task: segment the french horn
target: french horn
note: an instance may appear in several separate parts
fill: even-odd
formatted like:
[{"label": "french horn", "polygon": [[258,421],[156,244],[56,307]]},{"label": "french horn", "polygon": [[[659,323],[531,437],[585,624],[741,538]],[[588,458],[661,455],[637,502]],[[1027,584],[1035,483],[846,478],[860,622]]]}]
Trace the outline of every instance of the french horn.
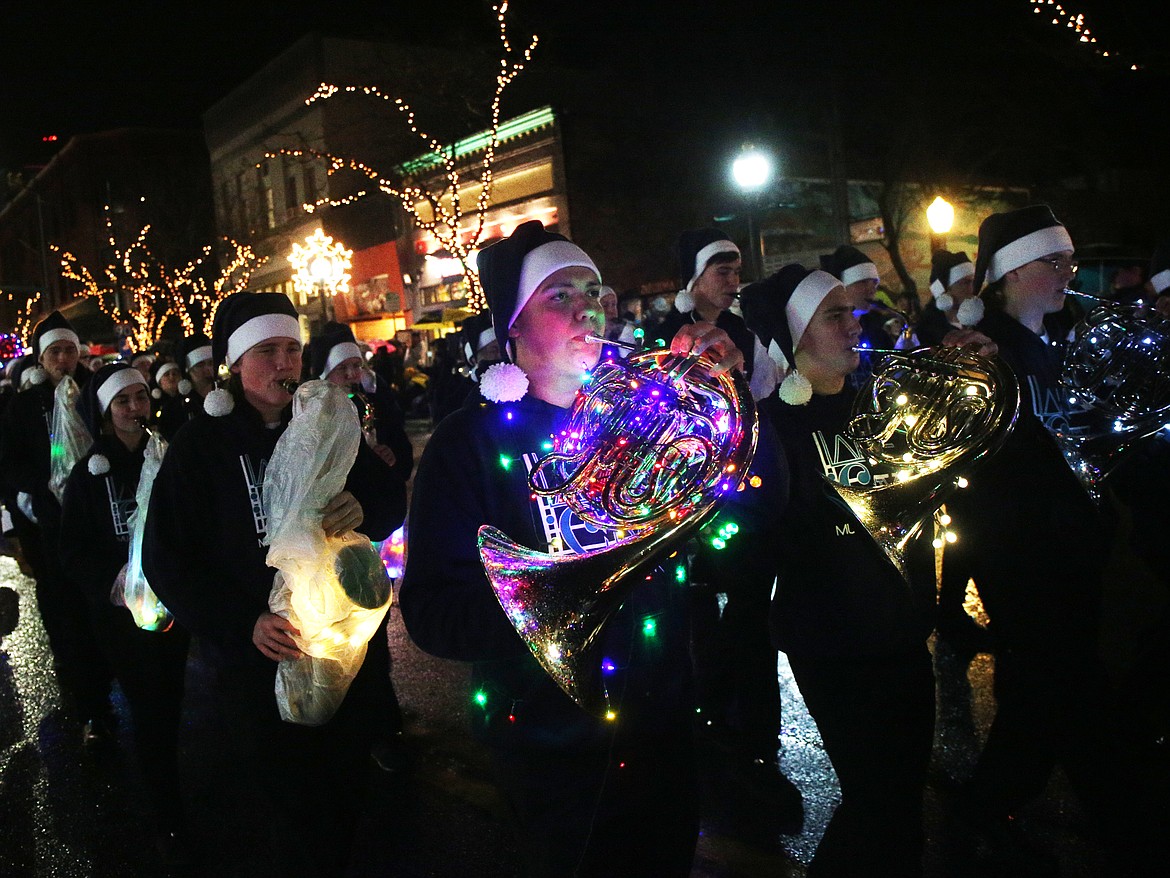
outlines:
[{"label": "french horn", "polygon": [[977,355],[973,347],[941,346],[906,352],[888,352],[876,362],[871,376],[858,393],[845,432],[870,465],[858,483],[842,484],[825,475],[828,482],[866,529],[901,575],[906,578],[905,548],[954,489],[972,464],[1002,447],[1014,425],[1020,404],[1018,384],[1011,370],[999,360]]},{"label": "french horn", "polygon": [[1065,459],[1089,495],[1099,501],[1103,482],[1137,443],[1166,426],[1170,415],[1170,322],[1147,307],[1106,304],[1091,311],[1077,327],[1075,337],[1066,352],[1060,382],[1067,404],[1068,418],[1053,431]]},{"label": "french horn", "polygon": [[600,633],[647,569],[666,549],[681,542],[709,518],[722,498],[740,488],[758,444],[756,411],[746,380],[739,372],[710,375],[711,358],[672,355],[667,349],[633,352],[628,358],[602,361],[590,373],[549,453],[535,464],[528,480],[533,493],[560,498],[589,525],[610,530],[616,540],[605,547],[576,554],[555,555],[520,546],[495,527],[480,527],[477,542],[483,567],[502,608],[543,669],[579,706],[598,715],[608,715],[608,696],[601,678]]}]

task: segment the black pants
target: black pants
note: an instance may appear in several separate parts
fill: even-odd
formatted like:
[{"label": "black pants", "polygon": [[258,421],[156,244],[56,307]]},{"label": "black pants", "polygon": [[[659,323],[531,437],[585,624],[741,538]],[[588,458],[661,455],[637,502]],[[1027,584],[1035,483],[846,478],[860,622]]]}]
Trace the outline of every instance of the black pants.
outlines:
[{"label": "black pants", "polygon": [[54,657],[60,683],[83,721],[102,716],[109,712],[109,695],[114,672],[97,640],[91,608],[79,587],[70,581],[62,565],[59,542],[62,537],[57,528],[42,524],[39,528],[42,556],[42,572],[37,575],[36,590],[38,606]]},{"label": "black pants", "polygon": [[126,697],[132,717],[135,748],[160,832],[174,832],[184,827],[185,817],[182,801],[177,755],[186,662],[189,637],[178,627],[165,632],[145,631],[136,627],[128,610],[110,605],[92,608],[99,642]]},{"label": "black pants", "polygon": [[[759,561],[763,553],[745,539],[741,542],[732,541],[722,553],[704,547],[694,562],[692,578],[704,583],[689,590],[692,637],[692,654],[700,716],[726,727],[734,736],[739,748],[748,759],[776,759],[781,728],[781,700],[777,673],[778,651],[771,645],[768,623],[775,571]],[[722,609],[717,602],[720,593],[727,599]]]},{"label": "black pants", "polygon": [[355,678],[343,702],[331,720],[316,728],[281,721],[274,694],[277,664],[264,657],[249,644],[252,653],[223,653],[204,641],[202,653],[214,667],[220,711],[237,743],[237,769],[266,803],[261,817],[272,849],[270,875],[323,878],[344,875],[369,780],[372,701],[377,697],[371,674],[365,665]]},{"label": "black pants", "polygon": [[793,674],[841,783],[842,800],[827,828],[809,870],[809,876],[920,876],[924,839],[922,824],[923,794],[933,741],[935,706],[933,668],[926,645],[910,654],[872,658],[829,659],[788,655]]},{"label": "black pants", "polygon": [[571,753],[540,751],[492,751],[498,776],[513,815],[518,844],[528,878],[615,878],[619,876],[669,878],[689,877],[698,833],[693,750],[687,736],[629,746],[616,745],[609,753]]}]

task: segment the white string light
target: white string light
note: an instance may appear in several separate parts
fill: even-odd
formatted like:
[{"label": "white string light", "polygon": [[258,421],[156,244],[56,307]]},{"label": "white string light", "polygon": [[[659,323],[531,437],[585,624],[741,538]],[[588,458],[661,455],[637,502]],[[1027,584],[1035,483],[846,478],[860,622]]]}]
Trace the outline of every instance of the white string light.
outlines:
[{"label": "white string light", "polygon": [[[478,193],[470,234],[461,230],[465,213],[458,197],[464,182],[457,168],[455,151],[421,129],[413,108],[403,99],[385,93],[375,86],[336,85],[323,82],[305,102],[306,106],[342,94],[361,94],[390,103],[404,116],[411,133],[417,136],[441,165],[444,184],[441,189],[424,188],[405,179],[397,181],[388,178],[372,167],[358,160],[308,148],[264,152],[265,160],[287,155],[298,158],[308,156],[325,161],[327,177],[345,169],[364,175],[379,191],[398,200],[419,230],[431,233],[462,267],[468,290],[468,308],[482,312],[487,306],[477,274],[471,266],[471,255],[477,248],[484,231],[485,217],[492,189],[492,170],[499,139],[501,98],[508,87],[525,68],[538,44],[538,37],[534,35],[518,58],[508,37],[507,22],[508,0],[495,7],[501,52],[491,107],[491,122],[483,156],[478,165]],[[372,190],[363,189],[340,198],[325,196],[301,206],[310,214],[322,206],[339,207],[350,204],[367,195]],[[430,209],[430,219],[423,219],[421,207],[424,203]],[[444,197],[449,193],[450,208],[444,204]]]},{"label": "white string light", "polygon": [[[1055,0],[1029,0],[1035,14],[1051,15],[1051,25],[1073,30],[1078,42],[1093,48],[1094,53],[1104,58],[1117,59],[1121,57],[1121,52],[1108,50],[1098,46],[1098,41],[1088,26],[1083,13],[1073,13]],[[1129,63],[1129,69],[1135,71],[1141,69],[1137,63]]]}]

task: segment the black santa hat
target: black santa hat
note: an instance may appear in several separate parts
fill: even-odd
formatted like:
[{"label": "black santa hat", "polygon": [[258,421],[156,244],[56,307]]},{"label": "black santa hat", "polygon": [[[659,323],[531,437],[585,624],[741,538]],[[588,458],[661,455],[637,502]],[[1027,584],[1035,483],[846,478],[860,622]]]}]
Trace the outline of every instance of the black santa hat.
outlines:
[{"label": "black santa hat", "polygon": [[804,405],[811,399],[811,384],[796,371],[795,351],[812,317],[821,303],[832,290],[843,285],[840,279],[823,270],[808,269],[793,262],[761,281],[749,285],[741,292],[740,301],[745,322],[767,348],[770,356],[786,374],[778,392],[782,400],[793,405]]},{"label": "black santa hat", "polygon": [[681,288],[675,299],[675,308],[682,313],[690,312],[694,307],[694,300],[691,291],[694,284],[713,258],[721,254],[741,255],[738,246],[721,231],[710,227],[684,231],[680,236],[677,247],[680,270],[680,282]]},{"label": "black santa hat", "polygon": [[1065,227],[1055,217],[1048,205],[1040,204],[1005,212],[992,214],[981,223],[978,236],[978,247],[973,284],[973,297],[962,304],[957,318],[963,326],[973,326],[982,319],[983,303],[980,297],[985,282],[990,285],[1000,281],[1008,272],[1055,252],[1074,249],[1073,242]]},{"label": "black santa hat", "polygon": [[953,305],[953,299],[946,293],[949,288],[961,280],[974,274],[974,266],[965,252],[952,252],[945,250],[936,250],[932,255],[932,264],[930,278],[930,290],[939,309],[948,312]]},{"label": "black santa hat", "polygon": [[212,359],[213,355],[211,338],[202,333],[196,333],[182,339],[176,349],[176,355],[178,362],[184,373],[188,373],[191,368],[201,362]]},{"label": "black santa hat", "polygon": [[560,268],[580,266],[594,270],[600,281],[600,271],[585,252],[562,235],[548,231],[537,219],[519,225],[511,235],[480,251],[477,256],[477,270],[492,317],[492,324],[503,361],[510,362],[512,357],[507,344],[509,329],[540,283]]},{"label": "black santa hat", "polygon": [[[288,297],[281,293],[238,292],[228,296],[220,305],[216,312],[212,336],[212,358],[215,365],[222,363],[230,366],[250,348],[269,338],[286,337],[299,340],[301,336],[298,313]],[[206,396],[204,407],[208,414],[219,417],[229,414],[234,407],[234,400],[229,391],[219,387]]]},{"label": "black santa hat", "polygon": [[492,319],[490,311],[483,311],[466,318],[460,325],[459,334],[465,357],[470,364],[478,364],[478,353],[496,338],[492,324]]},{"label": "black santa hat", "polygon": [[339,322],[331,321],[323,325],[321,333],[310,342],[311,373],[313,378],[325,379],[332,370],[343,361],[355,357],[362,358],[362,352],[350,327]]},{"label": "black santa hat", "polygon": [[161,390],[158,383],[161,376],[167,372],[176,371],[182,376],[182,370],[178,364],[171,360],[160,357],[152,362],[150,366],[151,379],[154,385],[155,385],[151,392],[152,397],[156,399],[161,399]]},{"label": "black santa hat", "polygon": [[1064,225],[1057,220],[1048,205],[1040,204],[988,216],[980,225],[974,280],[974,291],[977,296],[981,291],[985,282],[989,285],[1000,281],[1008,272],[1055,252],[1074,249],[1073,242]]},{"label": "black santa hat", "polygon": [[79,337],[69,321],[59,311],[54,310],[39,322],[34,330],[32,343],[34,359],[39,361],[45,349],[57,341],[71,341],[80,349]]},{"label": "black santa hat", "polygon": [[78,404],[78,410],[91,434],[94,438],[99,435],[104,414],[117,394],[126,388],[136,385],[141,385],[146,389],[147,383],[140,371],[127,363],[119,361],[105,365],[99,369],[83,388]]},{"label": "black santa hat", "polygon": [[1170,240],[1165,240],[1156,248],[1151,258],[1149,270],[1149,281],[1156,295],[1161,295],[1170,289]]},{"label": "black santa hat", "polygon": [[820,256],[820,269],[839,279],[844,287],[865,279],[880,280],[880,274],[876,265],[864,252],[850,245],[841,245],[833,253]]}]

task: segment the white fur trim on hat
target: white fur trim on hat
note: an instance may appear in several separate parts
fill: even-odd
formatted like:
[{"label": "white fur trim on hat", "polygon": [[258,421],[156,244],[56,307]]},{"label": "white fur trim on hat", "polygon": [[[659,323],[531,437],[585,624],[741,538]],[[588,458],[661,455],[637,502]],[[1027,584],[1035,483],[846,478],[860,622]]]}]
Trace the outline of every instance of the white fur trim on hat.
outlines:
[{"label": "white fur trim on hat", "polygon": [[517,291],[516,304],[507,325],[510,328],[539,285],[553,273],[563,268],[577,266],[587,268],[596,273],[599,283],[601,279],[600,273],[593,261],[581,248],[569,241],[552,241],[535,248],[526,254],[522,262]]},{"label": "white fur trim on hat", "polygon": [[814,270],[797,285],[786,306],[785,310],[794,352],[799,345],[800,340],[817,308],[832,290],[847,283],[843,279],[839,280],[827,272],[820,270]]},{"label": "white fur trim on hat", "polygon": [[138,370],[132,368],[128,369],[120,369],[112,373],[108,379],[96,390],[101,413],[104,414],[117,394],[128,387],[138,384],[146,387],[146,381]]},{"label": "white fur trim on hat", "polygon": [[43,333],[38,342],[38,349],[41,354],[53,343],[59,341],[71,341],[80,348],[79,338],[75,331],[68,328],[62,327],[60,328],[50,329]]},{"label": "white fur trim on hat", "polygon": [[864,280],[871,279],[876,281],[880,279],[880,275],[875,264],[871,262],[863,262],[843,270],[840,280],[841,284],[847,286],[853,283]]},{"label": "white fur trim on hat", "polygon": [[987,283],[993,283],[1001,279],[1006,273],[1052,253],[1075,250],[1072,240],[1065,226],[1057,225],[1037,230],[1013,241],[997,250],[991,257],[987,271]]},{"label": "white fur trim on hat", "polygon": [[95,476],[99,476],[107,474],[110,469],[110,463],[107,457],[99,453],[94,453],[90,458],[88,462],[88,471]]},{"label": "white fur trim on hat", "polygon": [[[689,293],[697,280],[707,268],[708,263],[713,257],[722,253],[734,253],[738,256],[741,252],[736,244],[729,240],[718,240],[708,244],[699,250],[695,258],[694,273],[685,287],[685,291]],[[692,306],[686,310],[691,310]]]},{"label": "white fur trim on hat", "polygon": [[233,364],[250,348],[270,338],[289,338],[300,341],[301,337],[299,321],[290,315],[281,313],[268,313],[259,315],[248,320],[230,334],[228,341],[226,361],[229,366]]},{"label": "white fur trim on hat", "polygon": [[1166,269],[1153,275],[1149,280],[1155,292],[1160,294],[1170,287],[1170,269]]},{"label": "white fur trim on hat", "polygon": [[139,354],[132,357],[131,361],[131,365],[135,367],[140,363],[152,364],[156,360],[154,356],[147,354]]},{"label": "white fur trim on hat", "polygon": [[769,356],[782,372],[786,372],[792,367],[776,340],[772,339],[768,347],[767,352]]},{"label": "white fur trim on hat", "polygon": [[[935,280],[930,285],[930,291],[936,299],[944,294],[947,289],[967,277],[973,276],[975,271],[974,263],[968,262],[963,262],[954,266],[949,270],[945,287],[941,280]],[[940,305],[941,310],[949,310],[949,306],[944,307]]]},{"label": "white fur trim on hat", "polygon": [[188,370],[199,363],[212,358],[213,352],[211,345],[205,345],[194,349],[187,354],[185,359],[186,367]]},{"label": "white fur trim on hat", "polygon": [[347,359],[356,358],[361,359],[361,351],[355,342],[344,341],[337,344],[332,347],[327,357],[325,365],[320,376],[321,379],[327,379],[330,372]]},{"label": "white fur trim on hat", "polygon": [[169,371],[179,370],[179,365],[173,362],[168,362],[159,367],[156,373],[155,378],[156,381]]}]

